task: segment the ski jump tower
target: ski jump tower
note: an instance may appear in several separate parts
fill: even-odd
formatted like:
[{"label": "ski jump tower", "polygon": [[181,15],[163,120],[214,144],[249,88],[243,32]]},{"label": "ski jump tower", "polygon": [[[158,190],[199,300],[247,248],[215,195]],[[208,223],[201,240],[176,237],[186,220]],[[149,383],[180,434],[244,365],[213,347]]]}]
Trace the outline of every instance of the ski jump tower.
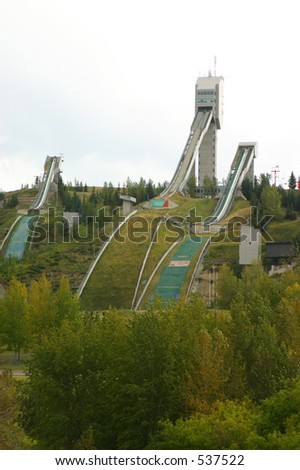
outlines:
[{"label": "ski jump tower", "polygon": [[199,77],[196,83],[195,92],[195,115],[191,127],[188,139],[172,179],[169,185],[160,195],[171,197],[174,193],[184,191],[190,177],[195,175],[199,195],[201,195],[201,188],[206,175],[211,178],[216,175],[216,152],[217,130],[221,128],[223,120],[223,77],[212,76],[210,75],[206,77]]},{"label": "ski jump tower", "polygon": [[221,129],[223,122],[223,111],[224,106],[223,83],[224,81],[222,76],[212,76],[210,75],[206,77],[198,77],[195,88],[195,115],[204,111],[211,112],[211,118],[210,123],[200,145],[198,152],[198,156],[195,159],[195,174],[197,185],[200,191],[203,186],[205,175],[211,178],[216,177],[217,151],[217,130]]},{"label": "ski jump tower", "polygon": [[[177,192],[184,193],[188,182],[189,178],[195,176],[197,189],[197,195],[201,197],[204,192],[204,181],[206,176],[210,178],[216,178],[217,172],[217,131],[222,128],[223,120],[223,77],[209,75],[206,77],[198,77],[195,88],[195,114],[187,141],[177,167],[169,185],[159,196],[170,197]],[[253,181],[254,172],[253,161],[257,152],[257,147],[256,143],[251,142],[240,143],[238,149],[243,149],[247,152],[247,157],[241,159],[239,150],[235,156],[229,172],[228,181],[231,180],[231,176],[239,165],[239,172],[234,182],[234,187],[238,188],[246,177]],[[251,149],[250,153],[244,149]]]}]

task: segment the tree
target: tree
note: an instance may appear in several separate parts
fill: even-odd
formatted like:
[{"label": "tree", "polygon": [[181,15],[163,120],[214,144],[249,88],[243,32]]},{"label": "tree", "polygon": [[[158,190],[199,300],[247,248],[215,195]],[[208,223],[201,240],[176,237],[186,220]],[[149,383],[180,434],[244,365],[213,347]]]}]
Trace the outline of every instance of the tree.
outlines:
[{"label": "tree", "polygon": [[1,278],[7,282],[11,281],[11,279],[15,276],[17,267],[18,260],[19,259],[11,255],[8,256],[10,257],[3,257],[2,262],[1,260],[0,268]]},{"label": "tree", "polygon": [[238,293],[239,285],[240,284],[238,278],[234,275],[232,271],[228,265],[223,265],[221,268],[219,273],[217,285],[218,303],[221,307],[225,308],[229,308],[232,301]]},{"label": "tree", "polygon": [[136,187],[136,194],[137,204],[146,200],[146,181],[141,177]]},{"label": "tree", "polygon": [[174,424],[169,421],[162,422],[160,431],[154,436],[148,448],[155,449],[170,449],[174,450],[181,449],[252,449],[259,448],[264,440],[257,435],[256,424],[259,414],[259,410],[249,402],[235,403],[231,401],[227,401],[223,403],[218,402],[215,410],[207,415],[197,414],[186,420],[180,419]]},{"label": "tree", "polygon": [[187,188],[190,195],[190,197],[196,198],[196,180],[195,176],[190,176],[187,183]]},{"label": "tree", "polygon": [[214,177],[212,177],[212,178],[206,175],[205,176],[203,182],[203,186],[204,194],[205,196],[209,196],[213,197],[216,195],[217,191],[217,179]]},{"label": "tree", "polygon": [[232,318],[231,342],[232,352],[238,370],[243,371],[246,389],[255,400],[259,400],[271,395],[279,389],[287,378],[293,373],[290,357],[285,345],[280,342],[275,324],[275,313],[268,300],[257,293],[253,292],[245,305],[240,299],[232,304],[231,312]]},{"label": "tree", "polygon": [[240,286],[241,286],[243,301],[245,304],[249,303],[254,295],[257,294],[266,301],[266,305],[273,307],[277,305],[280,299],[280,292],[277,285],[273,280],[263,269],[262,265],[258,263],[248,266],[243,269]]},{"label": "tree", "polygon": [[118,428],[128,426],[123,418],[126,413],[126,392],[130,391],[131,385],[123,386],[126,376],[126,366],[128,359],[126,348],[128,332],[125,326],[125,318],[110,311],[103,317],[79,315],[71,320],[65,319],[59,328],[53,329],[34,346],[33,357],[30,366],[28,379],[24,385],[23,425],[31,437],[37,440],[40,447],[47,449],[73,449],[86,447],[89,442],[90,448],[116,448],[118,444]]},{"label": "tree", "polygon": [[58,289],[54,295],[55,326],[59,326],[63,320],[68,319],[73,320],[79,313],[80,309],[78,295],[73,296],[71,291],[69,282],[67,278],[63,276],[60,280]]},{"label": "tree", "polygon": [[18,204],[19,202],[17,194],[13,194],[11,197],[6,200],[5,201],[5,207],[8,208],[15,208]]},{"label": "tree", "polygon": [[[70,323],[66,321],[59,330],[49,331],[34,348],[33,352],[34,356],[31,362],[28,380],[24,385],[24,402],[22,412],[22,425],[32,438],[37,440],[42,449],[73,449],[76,441],[81,437],[83,429],[81,425],[83,409],[86,405],[84,398],[83,382],[86,378],[82,358],[84,349],[83,338],[83,321]],[[89,389],[86,383],[85,390]]]},{"label": "tree", "polygon": [[282,217],[281,201],[281,197],[279,192],[277,188],[275,186],[271,187],[270,187],[266,185],[263,189],[261,195],[261,208],[263,215],[272,215],[276,218],[278,218]]},{"label": "tree", "polygon": [[146,198],[148,199],[152,199],[154,197],[155,193],[155,186],[152,180],[150,179],[149,179],[146,185]]},{"label": "tree", "polygon": [[276,320],[278,334],[280,339],[286,346],[295,366],[296,370],[300,371],[300,284],[297,282],[287,287],[282,297],[277,309],[278,314]]},{"label": "tree", "polygon": [[246,199],[250,201],[253,196],[254,192],[254,189],[253,184],[248,177],[242,181],[242,183],[241,188],[242,192]]},{"label": "tree", "polygon": [[13,278],[0,304],[0,321],[4,342],[9,348],[13,348],[18,356],[18,361],[20,361],[20,357],[21,349],[27,346],[29,340],[28,317],[28,309],[27,290],[25,285],[19,281]]},{"label": "tree", "polygon": [[81,222],[85,225],[90,224],[88,225],[92,225],[94,221],[97,214],[96,205],[91,202],[89,201],[91,200],[86,201],[84,198],[82,203],[81,210]]},{"label": "tree", "polygon": [[288,382],[282,389],[272,396],[264,400],[261,404],[261,415],[257,423],[259,432],[265,440],[267,444],[262,448],[269,449],[280,449],[284,450],[293,449],[299,449],[300,445],[300,436],[299,432],[300,426],[299,414],[300,400],[300,385],[299,376],[297,378]]},{"label": "tree", "polygon": [[176,320],[172,316],[171,309],[162,310],[156,306],[142,316],[136,315],[131,323],[131,333],[129,339],[129,350],[127,370],[127,385],[124,384],[124,396],[121,402],[123,410],[122,424],[114,424],[119,429],[119,433],[124,435],[122,446],[127,449],[142,448],[147,444],[150,434],[156,430],[159,420],[166,418],[175,419],[179,417],[183,404],[182,398],[185,369],[180,367],[181,361],[178,354],[179,341],[178,334],[174,328]]},{"label": "tree", "polygon": [[226,339],[215,327],[215,322],[206,312],[204,305],[197,300],[191,304],[162,306],[157,302],[143,315],[111,310],[100,316],[78,314],[75,318],[64,319],[58,327],[49,331],[34,348],[29,377],[25,384],[24,425],[31,437],[38,440],[41,448],[74,449],[88,446],[105,449],[122,449],[143,448],[147,445],[150,435],[157,430],[159,421],[167,419],[175,420],[182,416],[187,417],[189,410],[195,408],[196,396],[203,393],[202,401],[210,405],[217,397],[221,397],[226,371],[224,356],[227,349]]},{"label": "tree", "polygon": [[29,323],[31,335],[39,340],[40,340],[43,335],[47,333],[50,328],[54,327],[56,315],[56,306],[53,299],[51,283],[47,279],[45,275],[43,275],[38,281],[33,281],[29,289],[28,301],[29,307]]},{"label": "tree", "polygon": [[15,384],[12,375],[10,371],[1,371],[0,376],[0,450],[21,450],[27,448],[29,443],[26,439],[24,432],[19,426],[18,422],[21,404],[19,395],[17,392]]},{"label": "tree", "polygon": [[295,190],[297,185],[296,177],[295,176],[293,172],[294,171],[292,171],[288,181],[288,186],[290,190]]}]

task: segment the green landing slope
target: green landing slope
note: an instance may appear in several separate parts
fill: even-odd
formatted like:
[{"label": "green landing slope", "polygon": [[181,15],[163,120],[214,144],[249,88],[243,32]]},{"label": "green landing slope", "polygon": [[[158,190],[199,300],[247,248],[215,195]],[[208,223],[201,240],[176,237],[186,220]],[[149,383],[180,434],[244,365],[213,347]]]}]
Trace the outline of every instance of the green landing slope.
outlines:
[{"label": "green landing slope", "polygon": [[177,249],[173,255],[167,267],[164,267],[160,275],[158,283],[156,284],[152,298],[157,294],[163,299],[172,299],[177,300],[179,297],[192,261],[195,255],[203,246],[203,237],[194,237],[192,238],[187,238]]},{"label": "green landing slope", "polygon": [[29,238],[31,234],[31,228],[33,223],[37,218],[37,216],[23,216],[19,221],[16,226],[9,240],[8,245],[5,252],[5,257],[13,256],[18,259],[22,259],[24,255],[27,243]]}]

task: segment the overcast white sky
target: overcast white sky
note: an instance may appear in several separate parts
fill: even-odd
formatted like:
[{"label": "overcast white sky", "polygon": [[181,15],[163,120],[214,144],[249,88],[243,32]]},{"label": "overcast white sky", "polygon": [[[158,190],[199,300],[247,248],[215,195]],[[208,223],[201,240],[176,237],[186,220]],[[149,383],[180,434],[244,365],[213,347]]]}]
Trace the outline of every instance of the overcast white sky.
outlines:
[{"label": "overcast white sky", "polygon": [[214,56],[217,56],[217,75],[223,75],[225,101],[223,129],[218,133],[218,178],[226,177],[239,141],[257,141],[260,148],[255,173],[270,172],[278,165],[280,170],[279,179],[287,179],[292,170],[300,176],[299,112],[300,34],[298,4],[296,0],[275,1],[259,0],[181,0],[0,0],[0,189],[9,190],[34,182],[34,175],[41,175],[46,155],[64,154],[63,175],[65,180],[78,179],[89,185],[102,185],[104,181],[122,184],[128,176],[134,181],[142,177],[158,182],[171,179],[186,141],[194,114],[194,88],[197,77],[214,71]]}]

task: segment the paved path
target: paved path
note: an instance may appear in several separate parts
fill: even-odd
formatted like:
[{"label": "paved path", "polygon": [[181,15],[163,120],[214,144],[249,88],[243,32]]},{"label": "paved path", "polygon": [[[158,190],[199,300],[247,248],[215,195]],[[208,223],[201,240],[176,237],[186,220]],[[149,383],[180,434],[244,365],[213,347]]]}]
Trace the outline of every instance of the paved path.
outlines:
[{"label": "paved path", "polygon": [[[23,371],[19,370],[11,370],[12,374],[12,375],[17,377],[18,376],[24,376],[27,374]],[[4,373],[4,369],[1,369],[0,368],[0,373],[1,375],[3,371]],[[9,370],[11,369],[5,369],[5,370]]]}]

